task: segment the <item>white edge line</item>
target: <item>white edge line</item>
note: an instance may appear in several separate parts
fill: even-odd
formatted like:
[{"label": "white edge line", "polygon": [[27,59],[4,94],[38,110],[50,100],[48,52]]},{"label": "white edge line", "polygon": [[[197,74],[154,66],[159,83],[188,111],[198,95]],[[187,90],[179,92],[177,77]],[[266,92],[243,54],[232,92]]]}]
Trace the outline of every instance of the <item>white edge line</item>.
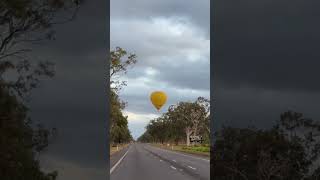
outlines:
[{"label": "white edge line", "polygon": [[171,168],[176,170],[177,169],[173,166],[170,166]]},{"label": "white edge line", "polygon": [[196,169],[196,168],[189,166],[188,167],[194,170]]},{"label": "white edge line", "polygon": [[128,152],[131,146],[130,146],[127,151],[119,160],[110,170],[110,175],[120,163],[124,158]]},{"label": "white edge line", "polygon": [[192,158],[201,160],[205,161],[210,162],[210,160],[196,157],[187,155],[180,153],[175,152],[168,150],[156,147],[152,146],[151,147],[159,149],[165,151],[170,152],[176,154],[183,155],[181,156],[191,157]]}]

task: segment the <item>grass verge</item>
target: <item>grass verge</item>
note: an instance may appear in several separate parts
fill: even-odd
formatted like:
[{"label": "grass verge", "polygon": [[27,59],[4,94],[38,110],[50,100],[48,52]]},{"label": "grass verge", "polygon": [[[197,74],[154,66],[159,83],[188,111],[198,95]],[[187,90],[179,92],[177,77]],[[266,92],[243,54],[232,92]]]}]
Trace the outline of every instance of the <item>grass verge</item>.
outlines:
[{"label": "grass verge", "polygon": [[126,148],[129,144],[130,143],[126,144],[119,144],[116,146],[110,146],[110,156],[119,151],[123,149],[124,148]]},{"label": "grass verge", "polygon": [[210,157],[210,146],[208,145],[197,145],[191,146],[193,145],[188,146],[184,145],[175,145],[169,144],[171,145],[165,144],[151,144],[154,146],[165,149],[170,150],[182,152],[192,154],[199,155],[203,156]]}]

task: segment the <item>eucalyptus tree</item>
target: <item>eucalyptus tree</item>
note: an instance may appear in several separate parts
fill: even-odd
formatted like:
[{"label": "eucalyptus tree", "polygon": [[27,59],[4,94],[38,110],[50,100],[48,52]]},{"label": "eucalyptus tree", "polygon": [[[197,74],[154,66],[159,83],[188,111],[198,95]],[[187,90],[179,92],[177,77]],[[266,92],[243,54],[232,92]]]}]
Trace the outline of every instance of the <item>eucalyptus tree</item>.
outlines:
[{"label": "eucalyptus tree", "polygon": [[193,102],[179,102],[178,104],[170,106],[168,110],[168,116],[170,120],[171,118],[172,123],[179,127],[180,131],[182,128],[185,133],[186,142],[188,147],[190,144],[190,137],[193,133],[193,135],[198,135],[201,128],[205,126],[206,121],[208,118],[208,109],[211,109],[207,105],[206,101],[209,101],[204,98],[200,97],[197,101]]}]

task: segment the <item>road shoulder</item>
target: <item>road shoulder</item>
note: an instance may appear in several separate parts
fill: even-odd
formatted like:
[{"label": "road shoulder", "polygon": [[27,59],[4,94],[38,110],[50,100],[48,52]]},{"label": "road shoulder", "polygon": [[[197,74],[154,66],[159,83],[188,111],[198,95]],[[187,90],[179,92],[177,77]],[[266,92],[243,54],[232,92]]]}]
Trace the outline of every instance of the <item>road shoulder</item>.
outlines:
[{"label": "road shoulder", "polygon": [[171,151],[173,152],[182,154],[196,157],[205,159],[210,160],[210,153],[206,153],[192,152],[184,151],[177,149],[173,148],[170,146],[155,144],[150,143],[149,145],[153,147],[165,150]]},{"label": "road shoulder", "polygon": [[130,143],[129,145],[114,153],[110,155],[110,169],[116,164],[127,151],[131,145]]}]

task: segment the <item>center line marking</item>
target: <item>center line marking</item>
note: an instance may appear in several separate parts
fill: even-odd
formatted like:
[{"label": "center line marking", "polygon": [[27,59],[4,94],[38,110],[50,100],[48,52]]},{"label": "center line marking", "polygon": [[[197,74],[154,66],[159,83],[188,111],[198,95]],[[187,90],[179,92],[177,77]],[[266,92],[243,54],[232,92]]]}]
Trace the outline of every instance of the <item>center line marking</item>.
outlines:
[{"label": "center line marking", "polygon": [[176,160],[174,160],[172,161],[176,162]]},{"label": "center line marking", "polygon": [[175,170],[177,169],[173,166],[169,166],[173,169]]},{"label": "center line marking", "polygon": [[194,170],[196,170],[196,168],[189,166],[188,167]]},{"label": "center line marking", "polygon": [[161,158],[160,161],[161,162],[162,162]]}]

